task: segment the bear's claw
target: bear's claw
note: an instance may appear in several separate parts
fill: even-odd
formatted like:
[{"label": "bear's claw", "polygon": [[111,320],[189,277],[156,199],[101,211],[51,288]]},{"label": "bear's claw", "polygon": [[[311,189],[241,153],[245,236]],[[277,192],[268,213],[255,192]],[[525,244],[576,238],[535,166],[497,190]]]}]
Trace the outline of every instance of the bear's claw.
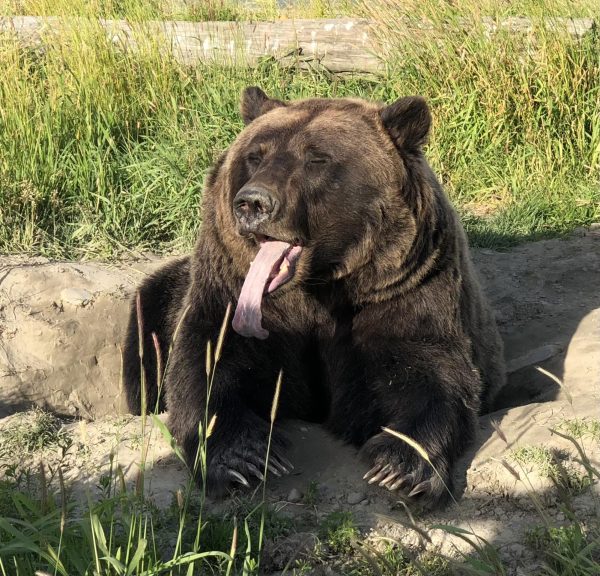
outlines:
[{"label": "bear's claw", "polygon": [[394,491],[400,488],[406,483],[410,480],[408,476],[411,476],[409,475],[407,476],[402,476],[397,480],[395,482],[388,486],[389,491]]},{"label": "bear's claw", "polygon": [[246,462],[246,466],[249,472],[254,476],[260,481],[264,481],[264,476],[262,472],[255,466],[250,462]]},{"label": "bear's claw", "polygon": [[451,481],[448,472],[448,464],[443,460],[437,458],[433,464],[420,456],[417,452],[394,439],[384,435],[377,435],[369,440],[363,448],[363,456],[374,464],[363,477],[369,484],[375,484],[392,492],[400,492],[403,498],[411,499],[420,507],[429,508],[442,503],[448,498]]},{"label": "bear's claw", "polygon": [[286,473],[290,473],[294,468],[293,464],[286,458],[280,454],[278,453],[277,452],[276,457],[279,462],[280,467],[282,463],[285,467],[284,469]]},{"label": "bear's claw", "polygon": [[379,463],[366,473],[363,479],[368,479],[368,483],[371,484],[375,483],[381,480],[391,468],[391,464],[387,464],[383,465]]},{"label": "bear's claw", "polygon": [[[243,461],[245,466],[250,470],[252,474],[261,480],[264,479],[263,473],[265,469],[266,462],[265,458],[254,453],[246,451],[245,453],[236,452],[236,456]],[[279,477],[283,474],[288,474],[295,468],[290,462],[279,453],[272,451],[269,460],[268,471]]]},{"label": "bear's claw", "polygon": [[408,494],[409,497],[414,497],[431,490],[432,486],[431,484],[431,480],[428,479],[416,485]]},{"label": "bear's claw", "polygon": [[[257,482],[264,482],[268,472],[276,477],[280,477],[290,472],[293,468],[292,464],[280,454],[286,444],[285,439],[279,436],[273,437],[268,462],[266,456],[269,451],[267,436],[268,432],[255,425],[246,429],[238,437],[235,445],[211,454],[210,446],[208,451],[211,456],[208,462],[208,480],[209,490],[217,495],[222,495],[227,492],[227,488],[240,487],[250,488]],[[261,431],[265,433],[265,437],[262,437]]]},{"label": "bear's claw", "polygon": [[231,469],[228,469],[227,473],[234,481],[238,482],[248,488],[250,488],[250,485],[248,481],[243,475],[236,471]]},{"label": "bear's claw", "polygon": [[384,487],[389,487],[389,484],[396,480],[396,479],[400,473],[400,471],[393,471],[387,475],[379,484],[379,486]]}]

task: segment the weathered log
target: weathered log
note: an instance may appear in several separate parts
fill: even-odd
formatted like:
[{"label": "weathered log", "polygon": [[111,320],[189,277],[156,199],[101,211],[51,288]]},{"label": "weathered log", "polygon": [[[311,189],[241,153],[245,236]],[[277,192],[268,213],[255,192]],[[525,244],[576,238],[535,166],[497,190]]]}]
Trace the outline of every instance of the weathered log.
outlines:
[{"label": "weathered log", "polygon": [[[199,62],[218,62],[253,66],[263,57],[272,57],[283,62],[298,63],[305,66],[314,66],[334,72],[380,73],[385,67],[381,56],[387,53],[385,43],[391,39],[389,30],[383,35],[372,21],[354,18],[337,19],[293,19],[268,22],[209,22],[153,21],[134,23],[121,20],[97,20],[113,43],[134,49],[141,38],[163,37],[177,59],[188,64]],[[12,33],[25,43],[39,45],[57,38],[64,29],[84,22],[76,18],[63,19],[54,17],[14,16],[0,18],[0,32]],[[500,21],[485,17],[480,23],[491,36],[501,30],[508,30],[517,33],[529,33],[535,27],[531,19],[518,17],[507,18]],[[547,29],[563,31],[580,39],[595,27],[594,19],[548,18],[546,22]],[[399,21],[403,24],[394,32],[400,37],[409,37],[414,34],[431,32],[440,29],[429,22]],[[457,22],[461,28],[467,29],[472,25],[465,20]]]},{"label": "weathered log", "polygon": [[[313,63],[334,72],[347,72],[351,71],[376,72],[382,70],[382,63],[374,52],[369,21],[357,19],[324,19],[320,20],[284,20],[273,22],[240,23],[236,22],[213,22],[153,21],[135,24],[120,20],[99,20],[112,41],[117,44],[135,48],[141,31],[145,36],[163,37],[177,59],[189,65],[199,61],[254,65],[263,57],[272,57],[279,60],[292,62],[298,60],[306,64]],[[11,31],[28,44],[40,44],[54,37],[68,26],[73,24],[73,19],[29,17],[0,17],[0,32]]]}]

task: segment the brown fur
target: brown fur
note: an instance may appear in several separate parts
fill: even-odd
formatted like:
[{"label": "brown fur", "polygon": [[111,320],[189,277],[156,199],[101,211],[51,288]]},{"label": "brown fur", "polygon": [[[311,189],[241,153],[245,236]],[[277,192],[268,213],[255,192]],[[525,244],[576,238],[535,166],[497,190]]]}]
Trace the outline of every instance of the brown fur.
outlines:
[{"label": "brown fur", "polygon": [[[264,457],[273,387],[281,368],[284,374],[279,416],[321,421],[335,435],[362,448],[362,455],[390,489],[402,489],[427,506],[443,501],[452,465],[473,437],[478,411],[489,406],[504,380],[502,347],[491,312],[478,286],[462,226],[421,152],[432,121],[427,106],[420,97],[403,98],[388,107],[355,99],[313,99],[288,103],[270,99],[256,87],[245,90],[241,110],[247,126],[216,165],[207,182],[203,206],[203,226],[188,268],[177,274],[170,267],[142,285],[142,295],[159,292],[173,295],[165,323],[164,304],[144,302],[145,325],[157,327],[161,343],[172,340],[175,311],[189,307],[174,345],[164,383],[170,428],[193,464],[198,444],[198,424],[215,412],[218,422],[209,442],[208,485],[221,487],[239,479],[232,471],[251,478]],[[229,332],[210,395],[208,409],[204,365],[206,340],[215,342],[228,302],[236,303],[249,266],[258,249],[254,235],[243,232],[231,206],[243,185],[264,188],[280,203],[277,215],[259,225],[258,233],[304,246],[293,280],[263,299],[263,324],[271,334],[263,341]],[[125,349],[126,385],[131,410],[139,409],[139,365],[136,330],[130,327]],[[413,437],[426,449],[441,478],[407,445],[380,430],[383,425]],[[144,363],[147,383],[157,382],[150,355]],[[284,469],[281,454],[283,442],[275,441],[275,461]],[[130,326],[137,325],[134,307]],[[149,396],[161,397],[156,389]]]}]

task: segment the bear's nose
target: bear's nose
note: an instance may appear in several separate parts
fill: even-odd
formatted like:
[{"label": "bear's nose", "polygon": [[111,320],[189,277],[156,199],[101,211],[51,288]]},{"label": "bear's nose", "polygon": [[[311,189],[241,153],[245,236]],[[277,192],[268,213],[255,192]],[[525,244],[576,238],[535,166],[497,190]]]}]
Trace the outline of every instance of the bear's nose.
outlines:
[{"label": "bear's nose", "polygon": [[253,186],[251,187],[243,187],[236,195],[233,202],[234,212],[239,222],[243,229],[250,232],[255,231],[259,225],[272,219],[275,215],[279,207],[279,203],[275,197],[267,190],[261,187]]}]

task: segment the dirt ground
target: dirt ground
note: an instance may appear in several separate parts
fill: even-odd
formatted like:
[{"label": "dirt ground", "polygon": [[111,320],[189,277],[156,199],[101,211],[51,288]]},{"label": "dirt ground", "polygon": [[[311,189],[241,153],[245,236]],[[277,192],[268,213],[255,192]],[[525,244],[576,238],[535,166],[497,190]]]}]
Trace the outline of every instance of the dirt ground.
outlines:
[{"label": "dirt ground", "polygon": [[[456,470],[457,501],[442,512],[422,516],[421,525],[450,524],[472,531],[498,547],[512,574],[532,574],[539,559],[525,544],[525,534],[546,515],[557,525],[566,520],[554,485],[534,458],[515,460],[515,450],[536,446],[553,451],[575,481],[584,476],[579,456],[571,443],[551,431],[568,431],[574,419],[600,420],[600,226],[594,226],[571,237],[526,244],[509,251],[474,250],[474,258],[486,290],[496,310],[498,323],[505,341],[510,380],[494,413],[482,417],[478,440]],[[75,440],[68,450],[42,456],[48,461],[60,458],[68,480],[78,493],[93,492],[113,457],[121,463],[128,481],[136,481],[142,441],[140,419],[125,415],[119,388],[120,348],[132,287],[160,262],[152,260],[117,264],[67,263],[0,257],[0,418],[0,430],[13,426],[23,410],[33,402],[77,419],[66,427]],[[383,536],[418,545],[417,533],[405,527],[408,516],[395,497],[378,488],[367,486],[361,477],[367,469],[357,461],[353,450],[334,441],[316,425],[293,422],[285,424],[293,444],[288,456],[296,467],[290,476],[268,481],[268,497],[281,512],[301,519],[308,515],[317,519],[334,510],[350,509],[364,532],[374,542]],[[171,504],[174,491],[185,484],[188,476],[155,426],[149,426],[147,492],[160,507]],[[582,519],[598,523],[600,490],[597,485],[573,495],[573,507]],[[440,530],[431,530],[429,546],[452,555],[470,548],[463,541]],[[579,440],[591,462],[600,467],[600,437],[589,434]],[[215,511],[227,503],[213,502]],[[274,560],[273,570],[281,569]]]}]

